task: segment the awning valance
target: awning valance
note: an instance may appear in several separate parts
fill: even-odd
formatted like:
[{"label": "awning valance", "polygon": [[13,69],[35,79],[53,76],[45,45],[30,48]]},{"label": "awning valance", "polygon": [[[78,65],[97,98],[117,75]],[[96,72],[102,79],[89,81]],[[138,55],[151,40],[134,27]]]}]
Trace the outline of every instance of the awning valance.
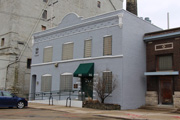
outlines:
[{"label": "awning valance", "polygon": [[84,64],[80,64],[76,70],[73,75],[75,77],[93,77],[94,75],[94,63],[82,63]]},{"label": "awning valance", "polygon": [[179,75],[179,71],[169,71],[165,72],[145,72],[144,75],[147,76],[158,76],[163,75],[161,76],[166,75]]}]

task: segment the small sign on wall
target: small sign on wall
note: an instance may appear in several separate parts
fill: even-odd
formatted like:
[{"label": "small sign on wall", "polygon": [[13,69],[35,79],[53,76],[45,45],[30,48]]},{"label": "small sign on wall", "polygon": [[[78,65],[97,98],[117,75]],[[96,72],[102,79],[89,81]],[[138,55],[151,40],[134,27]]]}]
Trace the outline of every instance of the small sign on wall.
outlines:
[{"label": "small sign on wall", "polygon": [[74,84],[74,88],[78,88],[78,84]]},{"label": "small sign on wall", "polygon": [[155,45],[155,51],[163,50],[172,49],[173,49],[173,43],[166,43],[162,44],[159,44]]}]

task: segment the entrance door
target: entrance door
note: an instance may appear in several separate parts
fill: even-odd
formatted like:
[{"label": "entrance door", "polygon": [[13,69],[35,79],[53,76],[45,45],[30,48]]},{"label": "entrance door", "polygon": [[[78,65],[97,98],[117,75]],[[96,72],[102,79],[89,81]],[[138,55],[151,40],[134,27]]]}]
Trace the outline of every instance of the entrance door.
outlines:
[{"label": "entrance door", "polygon": [[93,98],[93,78],[81,78],[82,87],[82,91],[85,92],[85,97],[89,97]]},{"label": "entrance door", "polygon": [[36,75],[32,75],[31,88],[30,98],[31,100],[35,100],[35,96],[36,88]]},{"label": "entrance door", "polygon": [[173,93],[172,84],[172,77],[167,77],[169,76],[165,77],[161,77],[160,80],[160,103],[165,104],[173,104],[172,93]]}]

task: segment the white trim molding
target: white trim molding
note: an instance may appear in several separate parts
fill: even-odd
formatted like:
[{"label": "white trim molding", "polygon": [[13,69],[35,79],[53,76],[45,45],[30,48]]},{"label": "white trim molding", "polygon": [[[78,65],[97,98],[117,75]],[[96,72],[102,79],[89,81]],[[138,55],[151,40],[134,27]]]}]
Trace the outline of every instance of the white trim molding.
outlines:
[{"label": "white trim molding", "polygon": [[106,59],[119,58],[123,58],[123,55],[116,55],[112,56],[113,55],[109,56],[101,56],[97,57],[83,58],[75,59],[67,60],[57,61],[45,63],[33,64],[32,63],[31,67],[40,66],[54,64],[59,64],[72,62],[83,61],[93,60],[102,59]]},{"label": "white trim molding", "polygon": [[[172,49],[173,49],[173,43],[171,42],[172,43],[167,43],[159,44],[155,45],[155,51],[165,50]],[[158,48],[159,47],[161,48]]]}]

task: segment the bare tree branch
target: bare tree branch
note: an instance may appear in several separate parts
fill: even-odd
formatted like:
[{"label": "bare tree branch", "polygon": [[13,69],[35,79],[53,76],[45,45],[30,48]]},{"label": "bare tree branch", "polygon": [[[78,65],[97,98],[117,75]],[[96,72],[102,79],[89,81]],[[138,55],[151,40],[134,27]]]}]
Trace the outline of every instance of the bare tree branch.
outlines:
[{"label": "bare tree branch", "polygon": [[115,78],[114,81],[112,76],[112,80],[111,85],[113,85],[109,87],[108,84],[108,80],[103,78],[104,77],[99,77],[98,80],[94,85],[94,89],[97,93],[97,94],[101,101],[101,103],[104,103],[104,101],[108,96],[109,98],[109,96],[117,87],[117,82]]}]

